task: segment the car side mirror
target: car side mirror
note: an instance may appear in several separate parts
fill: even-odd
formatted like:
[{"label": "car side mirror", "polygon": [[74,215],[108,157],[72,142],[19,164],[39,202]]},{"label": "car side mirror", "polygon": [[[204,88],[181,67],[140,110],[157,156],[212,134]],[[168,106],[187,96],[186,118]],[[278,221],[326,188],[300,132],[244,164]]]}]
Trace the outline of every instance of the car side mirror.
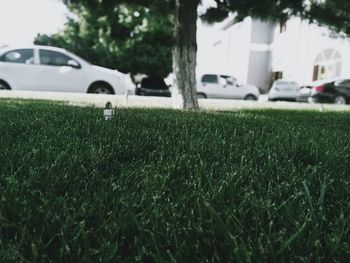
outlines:
[{"label": "car side mirror", "polygon": [[81,67],[81,66],[77,61],[73,60],[69,60],[67,63],[67,65],[73,68],[80,69]]}]

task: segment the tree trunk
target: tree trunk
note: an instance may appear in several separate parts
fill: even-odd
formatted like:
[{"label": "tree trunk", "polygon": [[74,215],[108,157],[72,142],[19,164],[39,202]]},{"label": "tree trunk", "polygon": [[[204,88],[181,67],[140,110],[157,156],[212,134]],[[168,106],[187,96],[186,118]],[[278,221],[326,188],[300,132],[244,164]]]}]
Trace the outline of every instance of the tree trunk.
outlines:
[{"label": "tree trunk", "polygon": [[197,29],[197,8],[200,0],[176,0],[175,17],[175,45],[173,53],[173,70],[175,74],[175,89],[172,95],[177,103],[174,107],[191,110],[198,110],[198,103],[196,91],[196,77],[195,73],[196,67],[197,45],[196,37]]}]

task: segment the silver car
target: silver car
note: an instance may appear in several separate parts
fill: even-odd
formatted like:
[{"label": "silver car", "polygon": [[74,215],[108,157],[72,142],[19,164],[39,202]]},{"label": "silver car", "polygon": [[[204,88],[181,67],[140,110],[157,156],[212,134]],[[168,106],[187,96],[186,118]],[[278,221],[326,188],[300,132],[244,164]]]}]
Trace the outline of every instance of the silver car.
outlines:
[{"label": "silver car", "polygon": [[298,83],[294,81],[282,80],[275,80],[269,92],[268,99],[270,101],[286,100],[287,101],[296,101],[296,99],[299,94],[299,87]]},{"label": "silver car", "polygon": [[201,76],[200,81],[197,81],[197,94],[198,98],[204,98],[227,99],[233,99],[256,100],[259,98],[259,91],[257,87],[250,85],[241,84],[237,79],[231,76],[225,75],[209,74],[205,74]]}]

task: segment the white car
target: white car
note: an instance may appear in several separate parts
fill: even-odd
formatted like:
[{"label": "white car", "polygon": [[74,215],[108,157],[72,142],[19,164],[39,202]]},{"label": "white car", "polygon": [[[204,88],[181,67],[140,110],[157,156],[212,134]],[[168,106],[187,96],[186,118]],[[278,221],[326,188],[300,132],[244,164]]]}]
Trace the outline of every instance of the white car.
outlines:
[{"label": "white car", "polygon": [[253,100],[257,100],[260,94],[258,88],[254,86],[241,84],[238,80],[231,76],[223,75],[209,74],[205,74],[201,76],[200,81],[197,81],[197,94],[198,98],[206,98],[229,99],[236,99]]},{"label": "white car", "polygon": [[295,101],[297,98],[299,94],[299,87],[298,83],[294,81],[282,80],[275,80],[273,84],[269,92],[269,93],[268,97],[269,101],[275,101],[280,100]]},{"label": "white car", "polygon": [[129,76],[117,71],[93,65],[79,57],[63,49],[45,46],[30,46],[28,47],[22,47],[12,48],[8,47],[0,49],[0,89],[23,90],[54,91],[110,94],[118,94],[133,93],[134,87]]}]

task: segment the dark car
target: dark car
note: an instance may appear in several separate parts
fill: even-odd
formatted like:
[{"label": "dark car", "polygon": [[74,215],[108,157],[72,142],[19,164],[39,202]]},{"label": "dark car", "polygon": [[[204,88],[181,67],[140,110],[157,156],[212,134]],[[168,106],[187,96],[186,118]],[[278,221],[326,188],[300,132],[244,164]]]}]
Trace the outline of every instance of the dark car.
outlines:
[{"label": "dark car", "polygon": [[341,79],[343,80],[339,80],[326,83],[319,86],[314,86],[311,92],[311,95],[313,102],[326,103],[333,103],[337,104],[342,105],[346,104],[350,102],[350,79]]},{"label": "dark car", "polygon": [[169,86],[167,86],[163,79],[159,78],[150,77],[146,77],[141,80],[141,81],[137,86],[135,92],[136,95],[147,96],[156,96],[171,97],[171,93],[169,89]]}]

